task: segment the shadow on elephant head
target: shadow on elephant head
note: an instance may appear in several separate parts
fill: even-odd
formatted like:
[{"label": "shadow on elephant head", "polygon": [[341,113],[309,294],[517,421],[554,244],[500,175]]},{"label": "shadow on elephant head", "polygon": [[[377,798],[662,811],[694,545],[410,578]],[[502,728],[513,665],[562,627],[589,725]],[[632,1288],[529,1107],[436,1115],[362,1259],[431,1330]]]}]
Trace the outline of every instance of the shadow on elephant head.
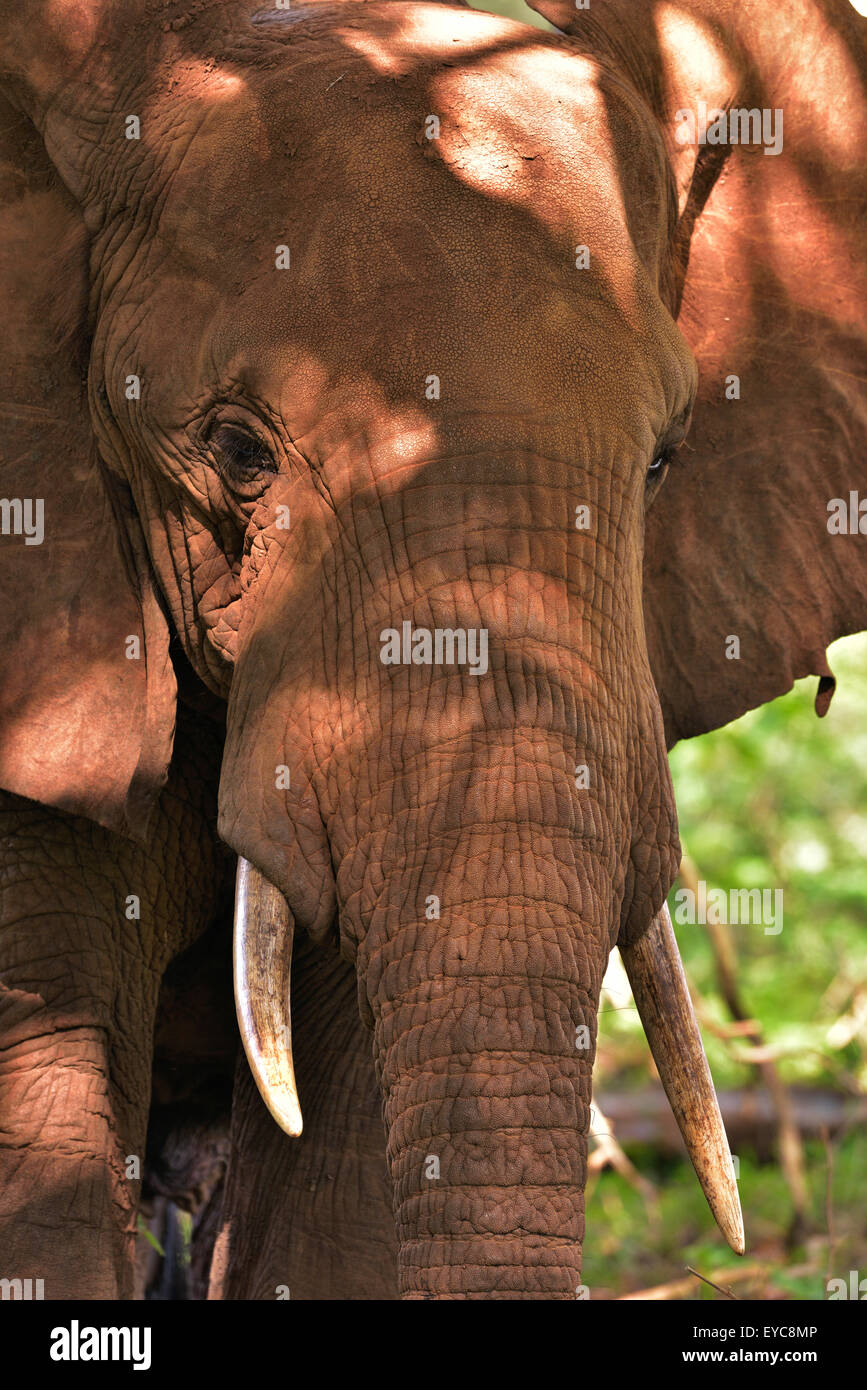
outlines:
[{"label": "shadow on elephant head", "polygon": [[[573,1298],[580,1276],[587,1127],[599,988],[611,948],[623,945],[679,1119],[696,1128],[701,1064],[669,1040],[696,1041],[684,985],[659,915],[680,859],[666,750],[818,674],[820,714],[833,692],[825,645],[867,624],[867,563],[858,529],[829,526],[829,501],[856,493],[865,443],[863,241],[864,26],[844,0],[800,0],[783,16],[724,0],[600,0],[586,13],[561,0],[538,5],[562,35],[444,4],[318,3],[289,11],[216,3],[159,24],[146,6],[91,2],[63,23],[52,5],[4,6],[2,283],[4,381],[0,784],[9,792],[147,843],[172,753],[176,685],[168,638],[175,633],[199,682],[228,705],[219,834],[246,862],[258,920],[241,922],[237,979],[251,1060],[269,1107],[292,1128],[286,999],[292,925],[353,963],[383,1099],[404,1296]],[[686,1133],[712,1203],[717,1179],[700,1164],[719,1149],[720,1134]]]}]

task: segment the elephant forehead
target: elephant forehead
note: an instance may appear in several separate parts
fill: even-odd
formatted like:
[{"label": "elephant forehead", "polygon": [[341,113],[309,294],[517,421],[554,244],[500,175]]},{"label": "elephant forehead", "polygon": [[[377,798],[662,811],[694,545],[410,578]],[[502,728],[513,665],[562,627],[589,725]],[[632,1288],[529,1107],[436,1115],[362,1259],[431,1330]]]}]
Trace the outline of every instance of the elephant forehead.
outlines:
[{"label": "elephant forehead", "polygon": [[[614,390],[646,409],[648,356],[672,356],[671,334],[655,290],[654,245],[663,246],[666,209],[663,164],[644,115],[598,66],[523,25],[449,7],[364,4],[291,11],[292,21],[269,17],[251,51],[197,74],[173,105],[190,137],[176,140],[166,154],[164,190],[144,254],[160,274],[149,278],[147,315],[151,322],[183,318],[183,331],[159,336],[180,358],[169,379],[197,395],[196,375],[204,358],[273,400],[279,383],[298,411],[306,397],[317,415],[330,384],[350,382],[361,413],[374,401],[414,399],[431,372],[448,374],[451,397],[484,411],[568,402],[570,413]],[[205,346],[192,361],[186,347],[193,337]],[[576,264],[576,249],[587,244],[590,264]]]},{"label": "elephant forehead", "polygon": [[[539,311],[560,318],[563,304],[578,298],[613,301],[633,327],[646,326],[667,224],[664,186],[633,167],[628,175],[617,170],[615,104],[589,79],[569,100],[550,94],[535,101],[516,58],[508,75],[486,70],[441,70],[407,87],[360,70],[358,58],[329,79],[331,67],[317,77],[317,99],[275,73],[245,84],[230,101],[219,101],[191,123],[195,130],[167,180],[151,244],[162,265],[168,255],[182,271],[236,297],[274,284],[275,262],[290,272],[291,286],[313,296],[320,322],[347,312],[381,314],[383,295],[415,316],[424,305],[451,322],[467,311],[466,286],[502,304],[504,280],[545,287]],[[630,181],[643,190],[641,199],[632,199]]]},{"label": "elephant forehead", "polygon": [[[521,207],[548,231],[571,239],[581,231],[605,254],[629,254],[629,233],[641,254],[646,242],[664,240],[666,217],[665,161],[652,123],[599,65],[537,30],[482,13],[436,4],[325,5],[270,13],[255,27],[257,40],[234,55],[173,74],[171,111],[153,124],[164,140],[166,118],[183,127],[166,157],[172,185],[160,219],[164,233],[197,241],[206,255],[215,227],[224,236],[272,220],[276,233],[313,215],[347,231],[371,226],[404,206],[459,216],[469,190],[483,195],[491,211],[499,203]],[[481,220],[463,211],[461,229],[469,241]],[[626,207],[633,181],[641,190],[634,206]],[[435,167],[449,170],[451,180],[433,178]],[[186,98],[186,116],[173,117]],[[636,217],[648,224],[635,235]]]}]

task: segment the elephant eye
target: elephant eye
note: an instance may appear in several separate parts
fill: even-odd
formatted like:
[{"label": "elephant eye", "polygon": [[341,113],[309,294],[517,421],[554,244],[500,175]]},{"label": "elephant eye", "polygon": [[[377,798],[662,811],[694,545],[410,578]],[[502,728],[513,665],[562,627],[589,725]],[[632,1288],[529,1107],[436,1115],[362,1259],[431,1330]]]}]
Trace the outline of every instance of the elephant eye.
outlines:
[{"label": "elephant eye", "polygon": [[229,484],[241,485],[261,481],[263,477],[277,472],[277,467],[272,454],[266,443],[251,431],[236,425],[224,424],[218,427],[209,441],[210,450],[221,473]]},{"label": "elephant eye", "polygon": [[669,446],[659,450],[648,467],[645,480],[647,488],[654,492],[665,476],[672,457],[673,449]]}]

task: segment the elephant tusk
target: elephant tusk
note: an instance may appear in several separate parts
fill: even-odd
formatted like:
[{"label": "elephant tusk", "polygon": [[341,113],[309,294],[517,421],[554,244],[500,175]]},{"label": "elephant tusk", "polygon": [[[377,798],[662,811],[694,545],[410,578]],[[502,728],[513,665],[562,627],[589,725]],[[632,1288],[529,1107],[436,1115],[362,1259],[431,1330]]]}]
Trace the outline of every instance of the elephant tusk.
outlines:
[{"label": "elephant tusk", "polygon": [[620,948],[630,985],[661,1080],[691,1160],[715,1220],[732,1250],[743,1255],[745,1248],[742,1215],[732,1159],[712,1079],[694,1013],[667,906],[663,905],[645,935],[633,944]]},{"label": "elephant tusk", "polygon": [[302,1133],[302,1119],[296,1084],[292,1054],[290,984],[294,923],[284,896],[249,861],[239,856],[236,880],[233,958],[236,1011],[244,1047],[253,1076],[267,1108],[285,1133],[297,1137]]}]

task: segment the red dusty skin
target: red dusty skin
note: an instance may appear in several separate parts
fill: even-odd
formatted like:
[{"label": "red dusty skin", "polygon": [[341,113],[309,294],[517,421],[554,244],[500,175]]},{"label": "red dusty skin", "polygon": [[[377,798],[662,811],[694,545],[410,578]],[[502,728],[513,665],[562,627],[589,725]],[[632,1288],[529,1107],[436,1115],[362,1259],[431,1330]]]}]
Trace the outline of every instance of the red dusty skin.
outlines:
[{"label": "red dusty skin", "polygon": [[[362,1015],[374,1028],[374,1053],[383,1094],[400,1254],[400,1291],[405,1298],[575,1298],[580,1272],[587,1134],[599,988],[619,928],[658,909],[673,863],[673,819],[635,594],[641,557],[624,526],[612,529],[600,513],[592,537],[569,528],[571,464],[500,456],[495,469],[483,457],[462,465],[459,484],[448,465],[429,465],[423,491],[359,499],[320,566],[326,601],[298,588],[301,566],[281,556],[271,568],[267,601],[245,631],[231,699],[221,789],[221,834],[284,892],[298,925],[324,935],[337,905],[342,953],[356,962]],[[407,621],[430,628],[486,629],[488,668],[381,662],[382,633]],[[313,680],[295,676],[300,646],[324,656]],[[272,768],[292,763],[291,787],[277,790]],[[471,469],[500,481],[473,488]]]},{"label": "red dusty skin", "polygon": [[[438,851],[417,867],[405,864],[390,871],[358,956],[359,979],[375,1021],[374,1053],[383,1093],[400,1253],[400,1292],[408,1298],[575,1298],[580,1272],[587,1132],[599,989],[607,955],[611,889],[603,866],[595,857],[571,855],[567,839],[539,822],[541,776],[535,788],[524,782],[530,819],[516,829],[483,822],[437,833]],[[514,747],[493,746],[469,778],[482,802],[497,783]],[[440,899],[439,920],[428,920],[433,895]]]}]

